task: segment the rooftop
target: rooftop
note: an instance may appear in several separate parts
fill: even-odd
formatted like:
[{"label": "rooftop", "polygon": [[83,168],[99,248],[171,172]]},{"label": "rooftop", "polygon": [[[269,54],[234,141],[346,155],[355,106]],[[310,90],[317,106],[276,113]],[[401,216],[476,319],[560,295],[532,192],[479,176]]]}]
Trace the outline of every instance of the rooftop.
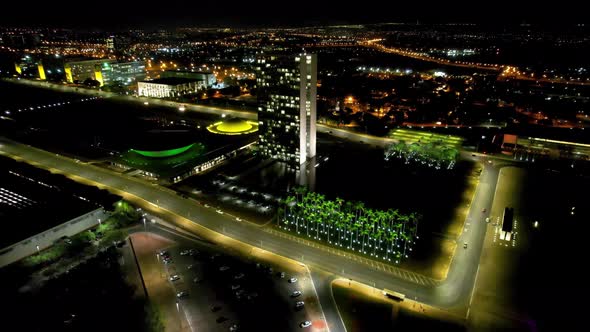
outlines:
[{"label": "rooftop", "polygon": [[177,85],[189,83],[193,82],[197,82],[198,80],[186,78],[172,77],[168,77],[164,78],[161,78],[148,81],[141,81],[144,83],[162,84],[169,85]]}]

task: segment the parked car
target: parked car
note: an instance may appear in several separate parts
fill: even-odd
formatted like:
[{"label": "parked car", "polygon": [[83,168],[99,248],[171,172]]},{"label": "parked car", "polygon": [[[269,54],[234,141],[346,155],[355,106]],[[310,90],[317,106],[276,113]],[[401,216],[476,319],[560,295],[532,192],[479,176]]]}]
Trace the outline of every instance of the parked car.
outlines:
[{"label": "parked car", "polygon": [[231,268],[228,266],[223,266],[219,268],[219,271],[223,271],[221,272],[229,270]]},{"label": "parked car", "polygon": [[296,302],[296,303],[295,307],[298,308],[298,309],[303,307],[304,306],[304,302],[303,301],[300,301]]},{"label": "parked car", "polygon": [[287,281],[290,283],[294,283],[298,281],[298,279],[294,277],[291,278]]},{"label": "parked car", "polygon": [[189,250],[182,250],[180,253],[181,256],[189,255]]},{"label": "parked car", "polygon": [[298,297],[302,294],[301,291],[295,290],[297,291],[294,291],[291,295],[291,297]]},{"label": "parked car", "polygon": [[184,291],[181,291],[176,294],[177,298],[181,298],[188,297],[189,293],[188,295],[188,292]]},{"label": "parked car", "polygon": [[174,281],[176,281],[180,279],[180,276],[176,274],[171,276],[170,275],[169,280],[173,282]]},{"label": "parked car", "polygon": [[301,323],[300,322],[300,327],[302,328],[306,328],[312,325],[313,324],[309,321],[305,321]]},{"label": "parked car", "polygon": [[240,273],[236,275],[235,274],[234,279],[238,280],[244,277],[245,275],[244,273]]}]

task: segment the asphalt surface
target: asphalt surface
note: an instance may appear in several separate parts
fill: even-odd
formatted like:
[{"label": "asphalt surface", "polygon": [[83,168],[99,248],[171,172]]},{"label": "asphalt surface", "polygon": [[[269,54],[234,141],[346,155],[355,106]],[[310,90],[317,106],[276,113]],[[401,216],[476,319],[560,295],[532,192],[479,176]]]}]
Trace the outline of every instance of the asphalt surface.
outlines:
[{"label": "asphalt surface", "polygon": [[185,199],[166,189],[112,172],[92,165],[88,165],[65,157],[24,145],[2,138],[0,142],[0,151],[6,154],[19,157],[25,160],[67,175],[81,178],[82,182],[100,184],[117,193],[157,215],[163,213],[163,209],[188,219],[209,229],[246,243],[307,264],[311,267],[319,268],[347,278],[380,288],[389,288],[403,293],[410,297],[431,305],[463,311],[467,310],[470,297],[479,263],[485,231],[485,218],[488,214],[481,211],[491,207],[498,175],[497,165],[485,164],[467,219],[464,231],[460,238],[460,243],[467,242],[469,248],[458,250],[451,264],[447,279],[435,287],[422,286],[407,280],[396,277],[379,269],[371,269],[364,264],[355,262],[336,254],[323,251],[262,231],[259,227],[243,222],[238,222],[234,218],[205,207],[192,200]]}]

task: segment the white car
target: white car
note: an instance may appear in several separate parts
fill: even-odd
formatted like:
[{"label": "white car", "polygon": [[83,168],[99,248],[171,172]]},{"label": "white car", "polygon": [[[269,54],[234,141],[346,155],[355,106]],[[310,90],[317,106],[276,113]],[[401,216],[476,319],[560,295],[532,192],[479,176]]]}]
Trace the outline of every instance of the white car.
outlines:
[{"label": "white car", "polygon": [[298,301],[295,306],[296,308],[300,308],[304,306],[304,302],[302,301]]},{"label": "white car", "polygon": [[234,276],[234,280],[235,279],[237,280],[242,278],[246,275],[244,273],[239,273],[238,275]]},{"label": "white car", "polygon": [[176,294],[177,298],[183,298],[188,296],[188,292],[184,291],[180,291],[182,292],[179,292]]},{"label": "white car", "polygon": [[170,282],[171,280],[172,282],[180,279],[180,276],[176,274],[169,277]]},{"label": "white car", "polygon": [[312,325],[313,324],[309,321],[305,321],[301,323],[300,322],[300,327],[302,328],[306,328]]},{"label": "white car", "polygon": [[298,279],[294,277],[291,278],[287,281],[290,283],[294,283],[298,281]]},{"label": "white car", "polygon": [[189,255],[189,250],[182,250],[180,253],[181,256]]},{"label": "white car", "polygon": [[223,271],[222,272],[230,269],[230,267],[228,266],[223,266],[219,268],[219,271]]},{"label": "white car", "polygon": [[302,294],[301,291],[295,290],[297,291],[294,291],[291,295],[291,297],[297,297],[301,295]]}]

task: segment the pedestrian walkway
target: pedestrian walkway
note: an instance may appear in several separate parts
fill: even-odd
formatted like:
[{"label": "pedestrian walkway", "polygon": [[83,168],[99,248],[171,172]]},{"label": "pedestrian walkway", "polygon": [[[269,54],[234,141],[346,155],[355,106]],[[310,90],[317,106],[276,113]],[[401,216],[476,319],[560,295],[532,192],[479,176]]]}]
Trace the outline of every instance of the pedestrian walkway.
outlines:
[{"label": "pedestrian walkway", "polygon": [[375,270],[383,271],[401,279],[409,281],[413,283],[425,286],[436,286],[440,284],[440,281],[422,275],[411,271],[409,271],[364,257],[328,246],[324,245],[292,235],[270,228],[265,228],[264,231],[280,237],[284,238],[321,250],[337,255],[345,257],[349,259],[366,265]]}]

